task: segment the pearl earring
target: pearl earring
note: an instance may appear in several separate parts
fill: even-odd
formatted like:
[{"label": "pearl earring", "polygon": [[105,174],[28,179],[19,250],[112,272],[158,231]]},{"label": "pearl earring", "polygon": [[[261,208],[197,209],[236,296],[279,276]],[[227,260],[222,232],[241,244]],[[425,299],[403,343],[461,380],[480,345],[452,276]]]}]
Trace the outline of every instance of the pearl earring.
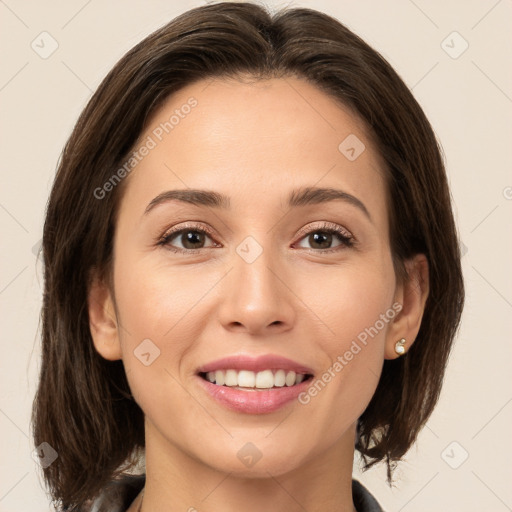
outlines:
[{"label": "pearl earring", "polygon": [[403,355],[405,352],[405,348],[404,346],[406,342],[405,338],[403,338],[396,342],[395,347],[395,352],[399,355]]}]

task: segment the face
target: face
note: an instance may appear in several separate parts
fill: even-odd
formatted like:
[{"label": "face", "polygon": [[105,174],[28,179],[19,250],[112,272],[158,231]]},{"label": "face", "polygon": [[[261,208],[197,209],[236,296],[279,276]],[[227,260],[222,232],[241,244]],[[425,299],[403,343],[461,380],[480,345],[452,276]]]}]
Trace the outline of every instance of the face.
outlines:
[{"label": "face", "polygon": [[[147,449],[155,453],[178,453],[214,469],[254,475],[282,474],[312,463],[324,454],[349,446],[353,455],[354,425],[374,394],[393,331],[398,290],[390,252],[386,190],[381,163],[360,119],[304,80],[288,78],[249,83],[233,80],[202,81],[180,90],[161,107],[139,139],[141,160],[127,178],[119,211],[114,244],[114,288],[119,349],[134,397],[146,415]],[[314,194],[317,188],[339,191]],[[192,189],[209,193],[190,196]],[[260,458],[253,466],[246,456]],[[172,191],[183,191],[180,200]]]}]

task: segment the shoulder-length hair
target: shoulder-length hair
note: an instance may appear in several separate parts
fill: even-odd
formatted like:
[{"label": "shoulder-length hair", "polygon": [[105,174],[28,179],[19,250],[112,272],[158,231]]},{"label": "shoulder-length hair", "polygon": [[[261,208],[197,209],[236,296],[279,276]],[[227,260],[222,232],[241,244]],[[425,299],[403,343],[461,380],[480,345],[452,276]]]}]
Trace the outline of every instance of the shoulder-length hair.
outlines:
[{"label": "shoulder-length hair", "polygon": [[106,361],[96,352],[91,338],[87,306],[87,293],[92,270],[110,280],[116,213],[122,196],[123,182],[99,200],[94,191],[103,186],[126,159],[151,116],[172,93],[197,80],[250,75],[257,79],[294,76],[307,80],[339,103],[349,107],[364,121],[385,166],[390,224],[390,243],[396,275],[405,280],[405,259],[424,252],[429,262],[429,294],[417,340],[404,357],[386,361],[374,397],[358,420],[356,449],[362,454],[365,470],[381,460],[387,464],[388,483],[392,481],[392,468],[411,446],[437,403],[449,354],[460,320],[464,299],[461,257],[443,158],[431,125],[413,95],[387,61],[353,32],[331,16],[306,8],[285,9],[273,14],[256,4],[227,2],[202,6],[184,13],[144,39],[121,58],[100,85],[81,114],[63,150],[47,207],[43,238],[44,292],[42,311],[42,366],[32,417],[35,446],[47,441],[59,455],[43,472],[53,500],[68,510],[79,510],[109,482],[136,461],[134,453],[144,448],[143,413],[131,395],[122,361]]}]

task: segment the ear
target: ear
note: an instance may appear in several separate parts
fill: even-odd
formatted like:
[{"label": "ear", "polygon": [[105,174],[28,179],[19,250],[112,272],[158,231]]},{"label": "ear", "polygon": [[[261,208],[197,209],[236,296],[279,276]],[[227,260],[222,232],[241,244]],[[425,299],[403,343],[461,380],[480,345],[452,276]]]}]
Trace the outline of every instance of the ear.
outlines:
[{"label": "ear", "polygon": [[395,317],[389,327],[386,336],[385,359],[394,359],[401,356],[395,352],[395,346],[396,342],[403,338],[407,341],[404,346],[406,352],[410,349],[419,331],[429,291],[429,271],[428,260],[424,254],[417,254],[411,259],[405,261],[407,276],[404,281],[398,284],[395,295],[395,302],[401,305],[402,308]]},{"label": "ear", "polygon": [[122,355],[120,342],[118,332],[118,324],[114,304],[109,287],[105,282],[94,276],[90,281],[87,300],[88,304],[89,324],[92,338],[97,352],[106,359],[111,360],[116,360],[121,359]]}]

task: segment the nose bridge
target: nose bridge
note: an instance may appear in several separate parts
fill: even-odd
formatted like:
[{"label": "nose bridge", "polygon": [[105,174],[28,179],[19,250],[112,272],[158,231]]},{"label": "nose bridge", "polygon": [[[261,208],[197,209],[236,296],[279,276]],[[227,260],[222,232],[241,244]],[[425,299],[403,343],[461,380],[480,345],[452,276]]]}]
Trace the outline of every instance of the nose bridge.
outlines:
[{"label": "nose bridge", "polygon": [[[253,333],[272,325],[289,326],[292,321],[293,307],[290,301],[290,292],[283,282],[282,267],[274,250],[259,243],[254,236],[247,236],[235,249],[233,256],[233,269],[230,275],[224,295],[221,310],[221,320],[225,325],[232,324],[241,324]],[[271,235],[264,238],[270,244]]]}]

